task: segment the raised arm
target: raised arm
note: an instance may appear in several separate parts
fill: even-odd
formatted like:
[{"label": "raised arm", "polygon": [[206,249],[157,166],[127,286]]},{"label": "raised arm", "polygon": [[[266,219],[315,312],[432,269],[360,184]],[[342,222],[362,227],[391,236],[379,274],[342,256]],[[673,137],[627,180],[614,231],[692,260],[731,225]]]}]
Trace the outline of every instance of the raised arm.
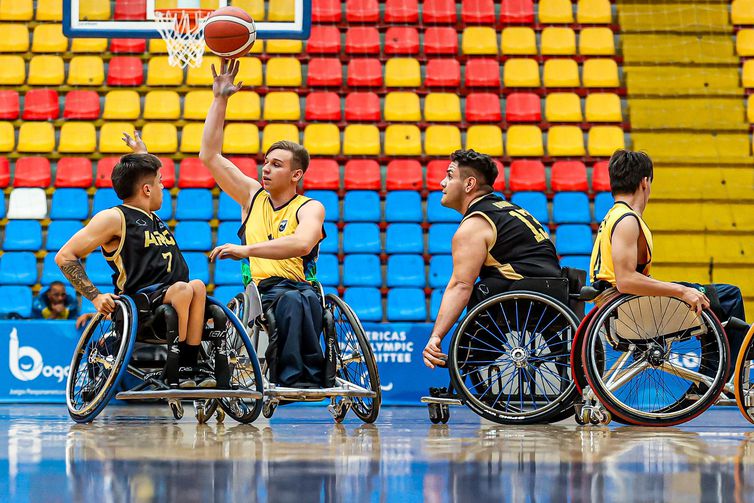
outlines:
[{"label": "raised arm", "polygon": [[244,211],[250,206],[252,196],[261,188],[261,184],[255,179],[245,175],[240,169],[222,155],[222,149],[224,130],[224,123],[228,98],[237,92],[242,88],[242,81],[234,85],[234,80],[238,73],[240,65],[240,60],[227,60],[223,59],[219,76],[212,64],[212,71],[214,79],[213,87],[214,99],[207,114],[204,127],[199,157],[208,168],[221,189],[239,203]]}]

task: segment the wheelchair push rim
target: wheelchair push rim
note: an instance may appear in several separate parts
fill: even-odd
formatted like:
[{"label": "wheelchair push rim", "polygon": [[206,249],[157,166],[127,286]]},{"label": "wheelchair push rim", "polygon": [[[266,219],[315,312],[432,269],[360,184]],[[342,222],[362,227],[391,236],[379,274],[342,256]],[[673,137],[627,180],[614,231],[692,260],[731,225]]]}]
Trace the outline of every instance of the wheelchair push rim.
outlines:
[{"label": "wheelchair push rim", "polygon": [[752,350],[752,343],[754,340],[754,326],[752,326],[747,333],[742,344],[735,367],[734,380],[734,391],[737,405],[744,418],[754,424],[754,358],[749,354]]}]

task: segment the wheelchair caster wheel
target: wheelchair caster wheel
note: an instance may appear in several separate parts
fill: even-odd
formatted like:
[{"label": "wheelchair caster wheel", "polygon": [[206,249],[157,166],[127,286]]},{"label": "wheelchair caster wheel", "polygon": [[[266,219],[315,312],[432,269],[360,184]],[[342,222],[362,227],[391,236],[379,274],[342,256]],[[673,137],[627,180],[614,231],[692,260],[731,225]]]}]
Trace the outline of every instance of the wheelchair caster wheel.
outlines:
[{"label": "wheelchair caster wheel", "polygon": [[217,423],[223,423],[225,419],[226,415],[226,414],[223,409],[219,408],[216,411],[216,419]]},{"label": "wheelchair caster wheel", "polygon": [[195,416],[199,424],[203,424],[207,423],[214,413],[217,407],[216,403],[212,400],[195,400],[194,403],[195,412]]},{"label": "wheelchair caster wheel", "polygon": [[180,400],[176,399],[172,399],[168,402],[175,419],[178,420],[182,419],[184,414],[184,410]]},{"label": "wheelchair caster wheel", "polygon": [[266,402],[263,406],[262,412],[264,417],[268,419],[270,419],[273,415],[277,407],[277,405],[272,403],[273,402]]},{"label": "wheelchair caster wheel", "polygon": [[586,408],[583,408],[581,412],[580,416],[581,417],[577,416],[577,421],[582,425],[587,425],[591,423],[591,413],[590,409]]}]

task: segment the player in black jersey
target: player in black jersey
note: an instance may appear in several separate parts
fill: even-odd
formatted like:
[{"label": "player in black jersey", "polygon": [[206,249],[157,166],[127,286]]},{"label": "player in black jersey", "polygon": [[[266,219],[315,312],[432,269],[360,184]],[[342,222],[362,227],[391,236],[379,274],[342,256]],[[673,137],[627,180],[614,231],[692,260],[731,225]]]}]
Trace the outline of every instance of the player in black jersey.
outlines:
[{"label": "player in black jersey", "polygon": [[452,154],[446,177],[441,183],[443,194],[441,204],[465,215],[452,240],[453,272],[443,296],[439,312],[429,340],[423,352],[424,362],[428,367],[444,366],[446,357],[441,351],[441,341],[457,320],[465,307],[471,309],[488,297],[507,291],[514,281],[527,277],[560,277],[561,270],[555,248],[541,224],[523,209],[493,194],[492,186],[498,174],[497,167],[489,156],[470,150],[458,150]]}]

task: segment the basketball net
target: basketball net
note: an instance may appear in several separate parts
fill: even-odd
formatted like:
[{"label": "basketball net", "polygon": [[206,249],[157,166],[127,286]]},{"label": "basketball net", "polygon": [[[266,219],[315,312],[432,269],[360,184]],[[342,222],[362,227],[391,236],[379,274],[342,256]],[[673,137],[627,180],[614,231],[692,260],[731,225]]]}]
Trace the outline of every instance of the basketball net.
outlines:
[{"label": "basketball net", "polygon": [[204,9],[155,9],[154,13],[158,32],[166,43],[168,54],[168,61],[170,65],[185,68],[186,66],[197,67],[201,65],[205,46],[203,34],[203,25],[212,10]]}]

